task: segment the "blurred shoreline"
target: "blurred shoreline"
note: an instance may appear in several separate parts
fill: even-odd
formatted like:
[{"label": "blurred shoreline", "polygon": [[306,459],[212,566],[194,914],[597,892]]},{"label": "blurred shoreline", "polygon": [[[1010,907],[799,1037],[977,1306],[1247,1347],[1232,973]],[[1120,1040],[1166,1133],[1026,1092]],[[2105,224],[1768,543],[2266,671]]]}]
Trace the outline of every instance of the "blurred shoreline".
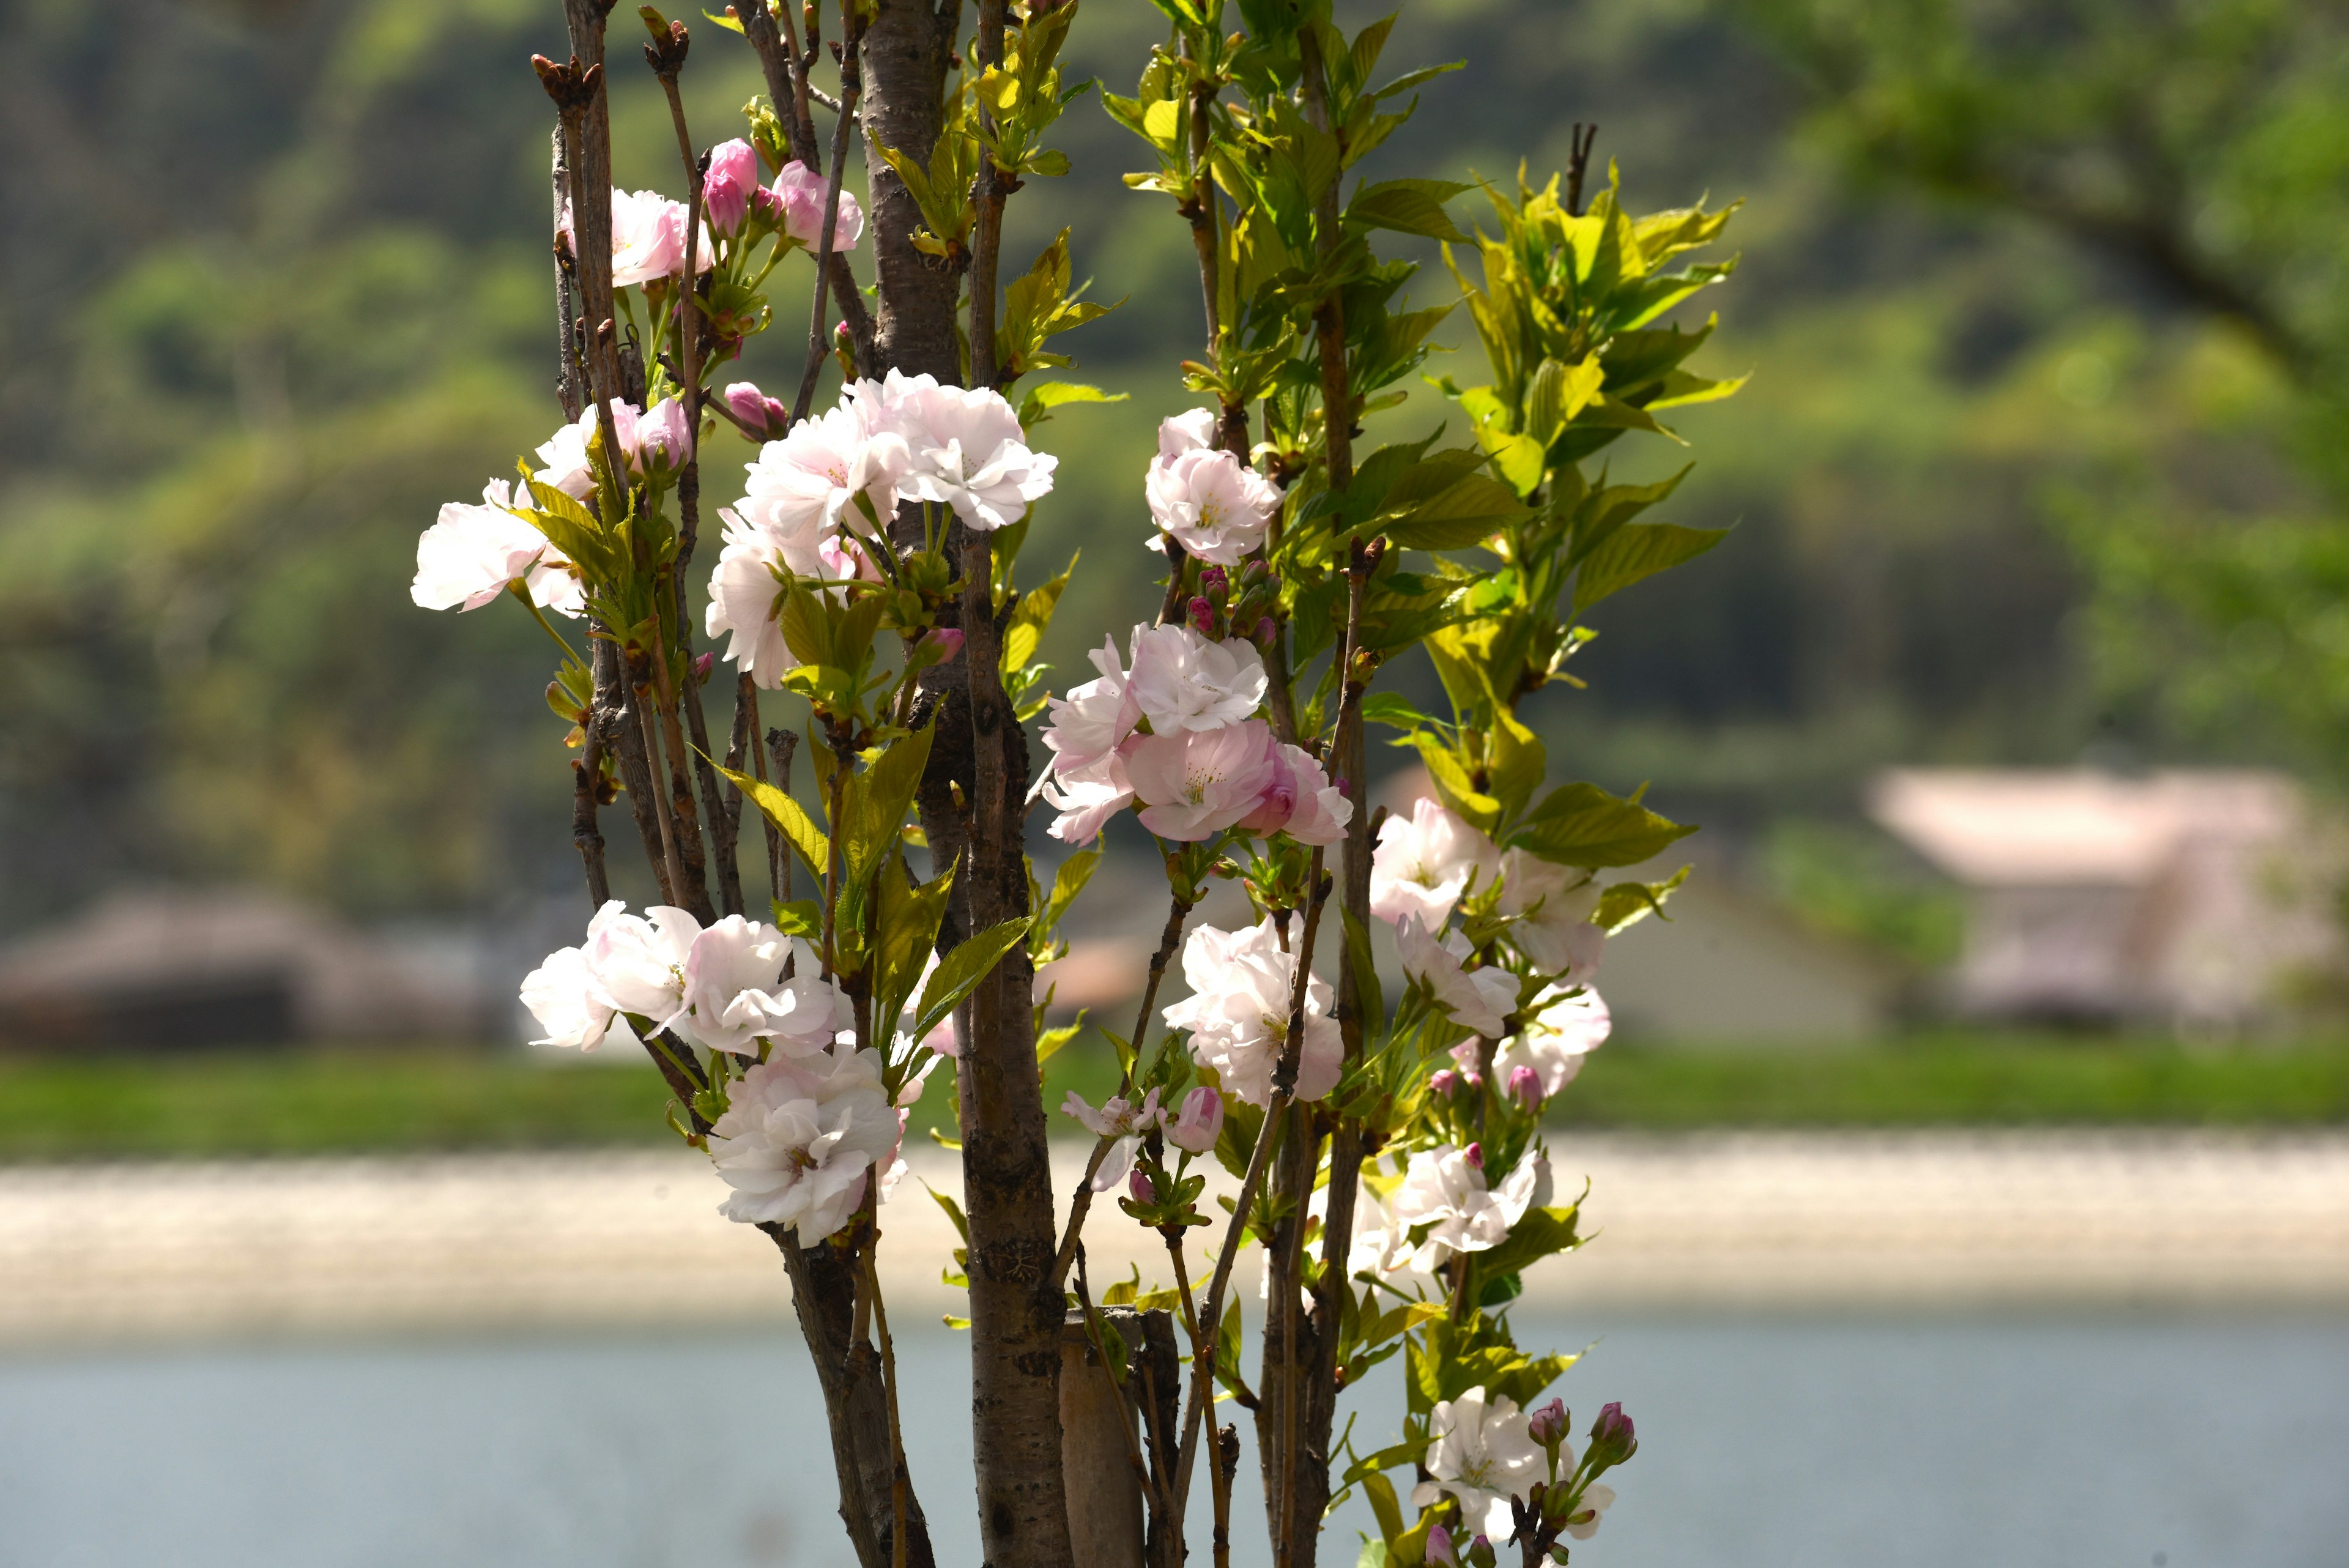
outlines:
[{"label": "blurred shoreline", "polygon": [[[1525,1301],[1543,1312],[1593,1308],[1927,1312],[2016,1307],[2349,1309],[2349,1134],[2006,1130],[1552,1134],[1560,1203],[1588,1179],[1584,1249],[1528,1273]],[[699,1155],[683,1149],[14,1166],[0,1174],[0,1347],[488,1328],[789,1323],[788,1285],[771,1243],[716,1213],[724,1189]],[[959,1293],[940,1281],[957,1239],[919,1181],[952,1196],[960,1186],[955,1157],[924,1146],[882,1214],[885,1292],[905,1326],[958,1310]],[[1159,1242],[1103,1204],[1088,1229],[1089,1274],[1096,1295],[1137,1267],[1145,1285],[1169,1275]],[[1055,1188],[1070,1189],[1084,1150],[1055,1147]]]}]

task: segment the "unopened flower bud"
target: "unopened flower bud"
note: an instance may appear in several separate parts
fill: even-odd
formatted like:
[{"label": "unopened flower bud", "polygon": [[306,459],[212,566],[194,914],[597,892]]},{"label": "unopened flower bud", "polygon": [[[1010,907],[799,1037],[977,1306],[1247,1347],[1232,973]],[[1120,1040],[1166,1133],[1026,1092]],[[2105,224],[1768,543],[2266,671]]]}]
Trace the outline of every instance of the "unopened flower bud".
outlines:
[{"label": "unopened flower bud", "polygon": [[1620,1464],[1636,1451],[1637,1442],[1633,1420],[1623,1411],[1620,1402],[1609,1402],[1602,1408],[1590,1432],[1591,1458],[1601,1465]]},{"label": "unopened flower bud", "polygon": [[697,686],[706,684],[713,670],[716,656],[714,650],[696,656],[692,662],[693,679]]},{"label": "unopened flower bud", "polygon": [[683,404],[678,399],[667,398],[657,403],[639,417],[636,430],[637,463],[647,471],[671,472],[682,466],[689,452],[690,437]]},{"label": "unopened flower bud", "polygon": [[1269,648],[1277,638],[1278,627],[1273,618],[1267,616],[1258,620],[1253,633],[1253,640],[1261,647]]},{"label": "unopened flower bud", "polygon": [[1216,1145],[1226,1116],[1222,1096],[1215,1087],[1200,1086],[1188,1092],[1176,1116],[1165,1127],[1166,1139],[1192,1153],[1205,1153]]},{"label": "unopened flower bud", "polygon": [[729,384],[721,395],[729,410],[749,431],[768,440],[781,439],[787,431],[790,424],[790,410],[780,400],[764,394],[755,384],[746,381]]},{"label": "unopened flower bud", "polygon": [[1539,1075],[1530,1065],[1519,1064],[1511,1070],[1506,1085],[1507,1094],[1521,1104],[1528,1113],[1539,1112],[1544,1099]]},{"label": "unopened flower bud", "polygon": [[1485,1164],[1481,1143],[1472,1141],[1464,1152],[1464,1157],[1467,1163],[1482,1171]]},{"label": "unopened flower bud", "polygon": [[1563,1439],[1570,1420],[1570,1417],[1561,1398],[1554,1397],[1550,1401],[1533,1411],[1528,1419],[1528,1434],[1534,1441],[1547,1449],[1552,1449]]},{"label": "unopened flower bud", "polygon": [[1454,1046],[1450,1053],[1458,1064],[1461,1074],[1471,1085],[1480,1086],[1483,1083],[1480,1046],[1476,1041],[1470,1040]]},{"label": "unopened flower bud", "polygon": [[1155,1205],[1157,1199],[1154,1185],[1146,1172],[1137,1166],[1130,1172],[1127,1184],[1133,1201],[1143,1206]]},{"label": "unopened flower bud", "polygon": [[1495,1568],[1496,1558],[1494,1549],[1486,1535],[1480,1533],[1475,1535],[1469,1547],[1466,1561],[1475,1568]]},{"label": "unopened flower bud", "polygon": [[1193,628],[1204,636],[1213,636],[1216,611],[1213,606],[1205,597],[1195,597],[1190,599],[1187,608],[1188,619]]},{"label": "unopened flower bud", "polygon": [[1431,1568],[1458,1568],[1458,1560],[1449,1531],[1444,1525],[1438,1523],[1431,1527],[1425,1541],[1423,1561]]},{"label": "unopened flower bud", "polygon": [[749,210],[750,192],[761,187],[758,154],[749,141],[735,138],[712,148],[703,186],[703,209],[712,233],[730,235],[738,233]]},{"label": "unopened flower bud", "polygon": [[1448,1097],[1456,1092],[1461,1081],[1458,1074],[1454,1069],[1440,1069],[1430,1076],[1429,1088],[1436,1094]]},{"label": "unopened flower bud", "polygon": [[1200,582],[1203,591],[1210,599],[1220,600],[1226,597],[1228,587],[1228,576],[1223,567],[1210,565],[1202,570]]},{"label": "unopened flower bud", "polygon": [[925,649],[936,651],[933,662],[939,663],[950,662],[960,654],[965,644],[965,635],[960,629],[947,628],[936,628],[928,632],[921,641]]}]

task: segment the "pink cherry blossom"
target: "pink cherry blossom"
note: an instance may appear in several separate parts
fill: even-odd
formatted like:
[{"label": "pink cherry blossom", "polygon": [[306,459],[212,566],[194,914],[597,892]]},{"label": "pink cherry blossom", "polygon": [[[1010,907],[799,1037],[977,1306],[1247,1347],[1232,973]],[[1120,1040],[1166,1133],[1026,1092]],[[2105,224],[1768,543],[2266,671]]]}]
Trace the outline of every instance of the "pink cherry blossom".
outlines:
[{"label": "pink cherry blossom", "polygon": [[1101,675],[1099,679],[1071,688],[1065,698],[1047,698],[1051,719],[1041,738],[1053,754],[1052,770],[1065,776],[1095,767],[1133,732],[1141,716],[1140,703],[1130,690],[1113,639],[1105,637],[1102,647],[1087,655]]},{"label": "pink cherry blossom", "polygon": [[1264,701],[1269,682],[1259,651],[1245,639],[1216,641],[1185,625],[1137,626],[1131,640],[1130,693],[1154,731],[1162,734],[1179,730],[1212,730],[1240,722],[1254,714]]},{"label": "pink cherry blossom", "polygon": [[[589,407],[574,424],[564,426],[535,450],[535,454],[545,466],[531,474],[533,479],[583,501],[595,489],[596,478],[588,455],[589,437],[600,434],[600,422],[594,409]],[[640,411],[634,405],[615,398],[610,404],[614,431],[626,462],[633,470],[638,460]]]},{"label": "pink cherry blossom", "polygon": [[1273,777],[1257,808],[1239,826],[1247,832],[1265,836],[1278,830],[1300,844],[1327,846],[1340,842],[1352,815],[1352,804],[1327,780],[1319,763],[1302,748],[1280,743],[1275,747]]},{"label": "pink cherry blossom", "polygon": [[1501,857],[1499,913],[1521,917],[1504,937],[1541,971],[1580,985],[1594,978],[1605,948],[1606,933],[1591,921],[1603,889],[1588,872],[1552,864],[1521,849],[1510,849]]},{"label": "pink cherry blossom", "polygon": [[1060,813],[1048,830],[1051,836],[1072,845],[1091,843],[1100,836],[1109,820],[1133,802],[1134,793],[1127,778],[1123,758],[1112,753],[1089,766],[1062,773],[1048,771],[1039,779],[1035,793]]},{"label": "pink cherry blossom", "polygon": [[1263,545],[1269,521],[1282,504],[1278,489],[1231,453],[1217,449],[1195,449],[1154,461],[1145,477],[1145,497],[1153,517],[1162,531],[1176,539],[1190,555],[1202,561],[1229,566]]},{"label": "pink cherry blossom", "polygon": [[[1028,449],[1017,414],[999,392],[940,385],[930,374],[906,378],[894,369],[876,390],[894,428],[910,447],[911,462],[897,487],[900,498],[949,505],[968,526],[988,531],[1009,525],[1026,515],[1030,504],[1050,493],[1058,459]],[[877,395],[865,381],[854,392],[861,400]]]},{"label": "pink cherry blossom", "polygon": [[[1162,1011],[1168,1027],[1188,1032],[1193,1060],[1216,1072],[1223,1092],[1260,1109],[1269,1105],[1273,1075],[1286,1040],[1297,957],[1282,949],[1275,924],[1269,917],[1257,926],[1236,933],[1204,925],[1192,930],[1182,952],[1183,973],[1193,995]],[[1329,1013],[1334,996],[1326,981],[1309,975],[1296,1091],[1299,1100],[1318,1100],[1336,1086],[1343,1067],[1343,1044],[1337,1023]]]},{"label": "pink cherry blossom", "polygon": [[[789,237],[812,251],[819,250],[828,182],[796,160],[785,163],[771,184],[772,192],[781,204],[781,228]],[[833,231],[833,249],[836,254],[856,247],[864,229],[864,213],[853,192],[842,189]]]},{"label": "pink cherry blossom", "polygon": [[1143,826],[1161,838],[1196,842],[1234,826],[1257,808],[1274,777],[1275,765],[1270,727],[1259,719],[1212,730],[1131,736],[1121,749],[1127,781],[1144,807],[1140,815]]},{"label": "pink cherry blossom", "polygon": [[863,1200],[868,1180],[892,1165],[902,1136],[903,1119],[885,1093],[880,1053],[842,1049],[804,1059],[779,1057],[753,1066],[729,1088],[730,1104],[713,1127],[707,1141],[714,1166],[733,1190],[719,1212],[740,1222],[781,1224],[793,1230],[801,1245],[811,1246],[843,1229]]},{"label": "pink cherry blossom", "polygon": [[1162,1122],[1158,1089],[1153,1088],[1138,1106],[1121,1096],[1111,1097],[1097,1112],[1075,1091],[1069,1091],[1061,1109],[1098,1137],[1113,1139],[1092,1181],[1092,1191],[1105,1191],[1125,1179],[1141,1138]]},{"label": "pink cherry blossom", "polygon": [[1185,1097],[1178,1113],[1165,1122],[1165,1138],[1179,1147],[1195,1154],[1208,1152],[1217,1142],[1225,1118],[1225,1106],[1217,1089],[1204,1085],[1193,1088]]}]

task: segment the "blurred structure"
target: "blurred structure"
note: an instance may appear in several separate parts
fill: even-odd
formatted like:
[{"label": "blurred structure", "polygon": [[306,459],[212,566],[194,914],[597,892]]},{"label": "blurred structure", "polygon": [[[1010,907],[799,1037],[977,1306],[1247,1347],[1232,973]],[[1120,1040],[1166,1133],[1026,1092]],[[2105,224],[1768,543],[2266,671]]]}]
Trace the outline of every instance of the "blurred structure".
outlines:
[{"label": "blurred structure", "polygon": [[1684,862],[1698,862],[1697,873],[1668,900],[1667,920],[1643,919],[1610,939],[1596,981],[1621,1036],[1639,1039],[1768,1045],[1856,1042],[1879,1037],[1897,1023],[1910,975],[1897,960],[1816,929],[1779,904],[1744,888],[1711,856],[1676,852],[1609,878],[1661,879]]},{"label": "blurred structure", "polygon": [[2341,930],[2333,905],[2341,877],[2340,848],[2297,784],[2282,775],[2259,772],[2175,771],[2132,777],[2085,769],[2066,771],[1893,770],[1878,778],[1868,805],[1876,820],[1968,890],[1971,907],[1964,950],[1951,981],[1950,1004],[1968,1015],[2035,1020],[2149,1023],[2187,1029],[2241,1030],[2276,1022],[2341,951]]},{"label": "blurred structure", "polygon": [[274,894],[247,889],[152,889],[112,897],[69,923],[0,949],[0,1045],[17,1048],[113,1047],[158,1051],[334,1040],[482,1040],[505,1032],[510,996],[487,986],[472,945],[454,936],[410,937],[358,932],[323,911]]}]

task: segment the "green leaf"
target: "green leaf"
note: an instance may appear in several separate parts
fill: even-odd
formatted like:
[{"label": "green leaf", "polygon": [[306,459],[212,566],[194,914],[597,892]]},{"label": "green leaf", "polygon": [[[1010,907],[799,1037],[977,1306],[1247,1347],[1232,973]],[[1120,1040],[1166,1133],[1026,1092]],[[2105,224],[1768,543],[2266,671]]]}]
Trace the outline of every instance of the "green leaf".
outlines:
[{"label": "green leaf", "polygon": [[817,943],[822,940],[822,920],[820,905],[813,898],[785,902],[780,899],[771,899],[771,922],[787,934]]},{"label": "green leaf", "polygon": [[1070,580],[1080,556],[1073,556],[1066,570],[1022,597],[1005,629],[1001,645],[1000,668],[1007,675],[1020,670],[1030,663],[1050,623],[1058,600]]},{"label": "green leaf", "polygon": [[916,888],[905,871],[903,858],[892,857],[880,870],[874,914],[877,930],[871,973],[874,1019],[881,1029],[893,1030],[905,1002],[926,965],[946,912],[958,861],[931,881]]},{"label": "green leaf", "polygon": [[1046,381],[1029,387],[1019,409],[1022,427],[1031,429],[1050,419],[1053,409],[1074,404],[1123,402],[1129,400],[1129,393],[1110,394],[1096,386],[1063,381]]},{"label": "green leaf", "polygon": [[843,834],[843,851],[844,884],[859,886],[882,859],[895,851],[927,762],[936,726],[934,720],[885,749],[867,770],[849,779],[842,805],[846,825],[834,825]]},{"label": "green leaf", "polygon": [[1413,737],[1443,804],[1489,835],[1497,829],[1502,814],[1501,803],[1489,794],[1476,790],[1464,766],[1439,736],[1422,731]]},{"label": "green leaf", "polygon": [[1506,708],[1496,704],[1489,740],[1491,763],[1487,771],[1491,795],[1500,803],[1504,819],[1521,812],[1546,778],[1546,749],[1540,740]]},{"label": "green leaf", "polygon": [[1469,236],[1458,229],[1442,203],[1468,186],[1457,182],[1421,179],[1399,179],[1375,182],[1361,189],[1343,214],[1348,223],[1455,243],[1467,243]]},{"label": "green leaf", "polygon": [[1088,883],[1103,857],[1100,849],[1081,849],[1065,857],[1056,871],[1053,884],[1037,924],[1040,931],[1048,936],[1051,933],[1069,907]]},{"label": "green leaf", "polygon": [[1383,724],[1408,732],[1433,726],[1434,722],[1420,711],[1406,699],[1394,692],[1381,691],[1366,695],[1360,705],[1360,714],[1365,722]]},{"label": "green leaf", "polygon": [[1081,1009],[1074,1021],[1070,1024],[1041,1032],[1036,1036],[1037,1057],[1040,1064],[1049,1059],[1082,1031],[1085,1022],[1086,1010]]},{"label": "green leaf", "polygon": [[944,956],[921,993],[913,1033],[916,1039],[923,1037],[952,1011],[1024,937],[1032,918],[1025,916],[1004,921],[973,936]]},{"label": "green leaf", "polygon": [[1620,882],[1610,885],[1602,893],[1591,921],[1611,935],[1630,926],[1651,913],[1663,919],[1662,906],[1667,898],[1687,880],[1692,868],[1684,865],[1669,878],[1657,883]]},{"label": "green leaf", "polygon": [[1516,1273],[1535,1262],[1581,1245],[1577,1229],[1578,1210],[1570,1207],[1531,1209],[1515,1224],[1500,1245],[1474,1255],[1478,1276],[1488,1279]]},{"label": "green leaf", "polygon": [[829,840],[796,800],[776,786],[720,766],[717,770],[758,806],[768,820],[774,824],[819,878],[827,873],[829,863]]},{"label": "green leaf", "polygon": [[939,1192],[925,1179],[922,1183],[938,1205],[945,1210],[967,1247],[970,1241],[968,1221],[958,1203],[950,1196]]},{"label": "green leaf", "polygon": [[1592,868],[1634,865],[1645,860],[1696,830],[1694,826],[1675,824],[1640,805],[1586,783],[1573,783],[1553,791],[1508,842],[1554,863]]},{"label": "green leaf", "polygon": [[1671,524],[1627,524],[1618,528],[1583,560],[1576,577],[1572,612],[1578,616],[1591,606],[1644,578],[1682,564],[1709,551],[1725,536],[1727,530],[1697,529]]}]

